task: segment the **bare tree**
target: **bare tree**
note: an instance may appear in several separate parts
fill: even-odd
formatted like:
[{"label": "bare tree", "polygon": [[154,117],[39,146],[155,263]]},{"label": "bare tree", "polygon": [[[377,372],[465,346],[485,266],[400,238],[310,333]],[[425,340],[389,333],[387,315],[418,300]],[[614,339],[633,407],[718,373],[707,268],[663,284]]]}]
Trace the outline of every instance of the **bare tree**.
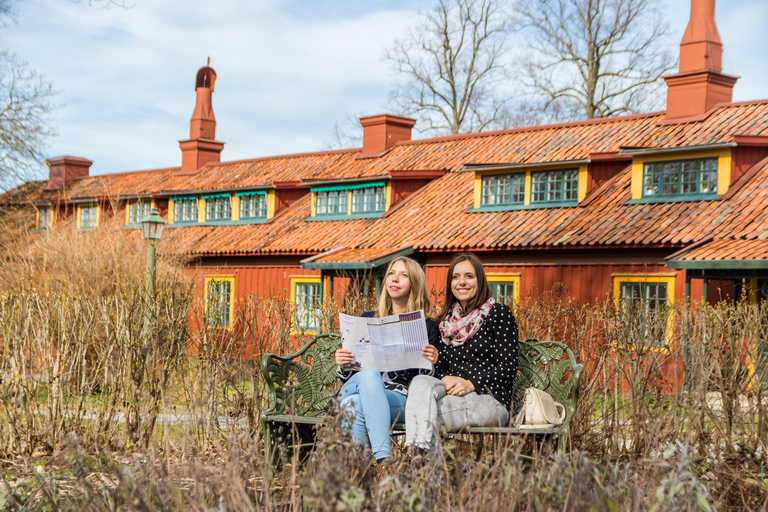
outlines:
[{"label": "bare tree", "polygon": [[518,0],[516,7],[522,32],[531,52],[523,59],[521,79],[541,102],[539,107],[550,120],[563,120],[601,117],[632,113],[657,106],[661,84],[660,76],[673,68],[674,58],[668,50],[667,26],[658,0]]},{"label": "bare tree", "polygon": [[399,114],[417,117],[419,131],[430,131],[437,134],[479,131],[493,127],[510,109],[507,99],[500,91],[505,75],[502,59],[507,49],[508,15],[501,0],[441,0],[433,10],[421,14],[418,23],[409,29],[405,37],[396,41],[384,57],[393,64],[401,79],[391,95]]},{"label": "bare tree", "polygon": [[[18,60],[14,54],[3,49],[0,53],[0,190],[6,190],[33,176],[35,171],[43,162],[47,138],[56,132],[50,125],[52,112],[56,107],[50,102],[55,93],[50,82],[42,75],[30,69],[26,63]],[[6,26],[15,21],[17,13],[14,0],[0,0],[0,26]]]}]

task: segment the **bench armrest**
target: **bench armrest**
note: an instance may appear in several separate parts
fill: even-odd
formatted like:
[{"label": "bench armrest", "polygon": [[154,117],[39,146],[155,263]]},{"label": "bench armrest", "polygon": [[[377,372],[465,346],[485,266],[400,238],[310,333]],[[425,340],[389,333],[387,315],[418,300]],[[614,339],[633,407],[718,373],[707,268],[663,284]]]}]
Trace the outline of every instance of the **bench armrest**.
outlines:
[{"label": "bench armrest", "polygon": [[519,342],[519,373],[513,385],[513,405],[515,413],[521,408],[526,387],[534,387],[550,394],[556,402],[562,403],[566,410],[566,416],[563,427],[567,427],[576,411],[580,393],[580,383],[584,365],[577,363],[571,350],[563,343],[552,341],[541,341],[532,338]]},{"label": "bench armrest", "polygon": [[269,395],[269,407],[261,414],[262,418],[276,414],[289,413],[299,415],[314,416],[323,411],[326,405],[336,393],[336,365],[331,356],[342,345],[339,334],[316,334],[296,353],[285,356],[267,353],[262,358],[261,369]]}]

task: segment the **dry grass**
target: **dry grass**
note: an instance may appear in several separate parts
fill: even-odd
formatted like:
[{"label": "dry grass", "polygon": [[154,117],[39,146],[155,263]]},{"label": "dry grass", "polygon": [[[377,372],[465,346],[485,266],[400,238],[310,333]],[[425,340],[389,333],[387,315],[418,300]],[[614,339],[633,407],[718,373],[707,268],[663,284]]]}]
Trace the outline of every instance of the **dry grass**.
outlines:
[{"label": "dry grass", "polygon": [[[160,261],[150,330],[143,330],[145,312],[143,254],[130,234],[64,237],[51,233],[19,247],[0,263],[0,346],[0,450],[3,454],[5,488],[0,492],[5,508],[44,510],[86,508],[97,510],[223,509],[309,510],[474,510],[645,509],[656,505],[663,510],[707,508],[765,510],[768,499],[768,349],[768,304],[679,305],[655,311],[617,309],[610,301],[582,305],[571,299],[564,287],[522,300],[515,308],[523,336],[566,342],[585,366],[579,410],[574,420],[568,457],[520,458],[518,444],[492,439],[481,458],[450,440],[435,460],[412,459],[397,451],[393,460],[394,477],[379,485],[373,477],[370,457],[332,426],[322,429],[317,450],[303,466],[295,462],[276,473],[265,472],[258,419],[266,398],[258,360],[251,358],[268,350],[290,353],[305,339],[291,334],[295,308],[281,293],[269,298],[247,298],[237,304],[237,321],[231,330],[209,329],[205,310],[194,299],[194,278],[181,261]],[[335,330],[338,310],[357,314],[373,305],[354,285],[343,301],[326,300],[318,320],[325,330]],[[49,463],[40,473],[32,463]]]}]

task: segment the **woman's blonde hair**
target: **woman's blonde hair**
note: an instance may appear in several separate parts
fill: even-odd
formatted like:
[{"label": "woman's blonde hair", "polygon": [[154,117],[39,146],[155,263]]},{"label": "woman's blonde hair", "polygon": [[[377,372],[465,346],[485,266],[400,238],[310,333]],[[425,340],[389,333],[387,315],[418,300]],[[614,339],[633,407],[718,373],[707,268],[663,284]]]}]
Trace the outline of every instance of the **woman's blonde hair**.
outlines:
[{"label": "woman's blonde hair", "polygon": [[379,297],[377,310],[375,316],[380,317],[386,316],[394,314],[392,300],[386,290],[386,277],[390,272],[396,262],[401,261],[405,265],[410,284],[410,291],[407,306],[409,312],[413,311],[424,310],[426,315],[429,316],[431,312],[431,303],[426,285],[426,279],[424,271],[416,261],[407,257],[399,257],[392,260],[387,268],[385,275],[384,283]]}]

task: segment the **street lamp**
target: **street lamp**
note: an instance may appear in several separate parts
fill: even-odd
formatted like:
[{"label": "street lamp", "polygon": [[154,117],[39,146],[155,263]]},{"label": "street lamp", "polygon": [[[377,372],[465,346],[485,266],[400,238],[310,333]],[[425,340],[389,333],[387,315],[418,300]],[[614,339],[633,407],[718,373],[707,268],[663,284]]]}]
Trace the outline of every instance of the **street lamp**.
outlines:
[{"label": "street lamp", "polygon": [[142,333],[145,339],[145,346],[148,346],[148,336],[150,328],[151,312],[153,310],[154,300],[155,270],[156,253],[154,241],[160,241],[164,225],[166,222],[160,217],[157,209],[153,207],[147,216],[141,220],[142,228],[143,238],[150,241],[147,247],[146,278],[145,281],[145,316],[143,329]]}]

